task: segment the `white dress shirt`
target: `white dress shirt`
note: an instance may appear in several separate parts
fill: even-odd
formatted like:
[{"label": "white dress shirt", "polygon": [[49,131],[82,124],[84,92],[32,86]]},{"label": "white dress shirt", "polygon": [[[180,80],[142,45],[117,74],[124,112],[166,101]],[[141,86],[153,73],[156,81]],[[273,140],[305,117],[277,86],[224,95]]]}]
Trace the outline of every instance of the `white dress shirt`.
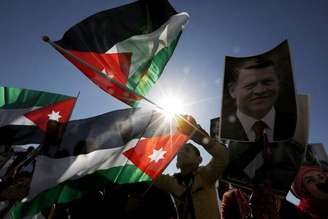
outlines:
[{"label": "white dress shirt", "polygon": [[[268,140],[268,142],[273,142],[273,137],[275,118],[275,110],[273,107],[262,119],[258,120],[251,117],[239,111],[237,111],[237,116],[241,123],[247,136],[248,136],[249,141],[254,142],[256,136],[254,131],[252,128],[255,122],[259,121],[263,121],[267,126],[264,130],[267,136]],[[243,171],[246,174],[252,179],[255,175],[256,170],[262,166],[264,162],[262,154],[262,152],[260,152],[246,167]]]},{"label": "white dress shirt", "polygon": [[238,110],[237,112],[237,116],[249,140],[249,141],[254,142],[256,137],[254,130],[252,128],[255,122],[259,121],[263,121],[267,126],[268,127],[264,129],[265,134],[266,133],[268,140],[268,142],[273,142],[273,137],[275,118],[275,110],[273,107],[262,119],[258,120],[251,117],[243,113]]}]

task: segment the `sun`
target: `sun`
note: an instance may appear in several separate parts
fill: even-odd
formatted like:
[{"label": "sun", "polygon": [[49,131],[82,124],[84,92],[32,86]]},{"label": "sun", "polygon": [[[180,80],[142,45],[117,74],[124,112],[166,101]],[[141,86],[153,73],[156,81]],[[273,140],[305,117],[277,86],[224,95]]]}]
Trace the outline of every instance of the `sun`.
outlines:
[{"label": "sun", "polygon": [[178,114],[183,114],[185,111],[186,110],[183,104],[183,98],[177,95],[169,94],[171,95],[166,95],[159,101],[158,105],[163,109],[163,113],[169,118],[171,118]]}]

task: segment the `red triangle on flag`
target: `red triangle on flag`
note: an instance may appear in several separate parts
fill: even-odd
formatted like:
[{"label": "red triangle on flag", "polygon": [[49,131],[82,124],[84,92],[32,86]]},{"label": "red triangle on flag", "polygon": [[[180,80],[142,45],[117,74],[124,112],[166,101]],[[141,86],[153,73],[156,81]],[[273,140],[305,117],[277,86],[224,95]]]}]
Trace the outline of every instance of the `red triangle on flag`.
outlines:
[{"label": "red triangle on flag", "polygon": [[[119,83],[120,83],[125,87],[128,79],[131,62],[132,53],[127,52],[123,53],[117,53],[103,54],[92,52],[82,52],[73,50],[69,50],[69,52],[100,71],[104,72],[107,76],[111,77]],[[125,89],[118,86],[113,83],[108,79],[104,78],[103,76],[82,64],[75,59],[65,54],[63,54],[66,58],[80,70],[86,76],[102,89],[109,94],[128,104],[140,100],[141,98],[133,93],[129,92]]]},{"label": "red triangle on flag", "polygon": [[142,139],[138,142],[136,146],[128,150],[123,153],[131,162],[148,175],[154,180],[164,170],[168,164],[173,158],[182,145],[188,140],[187,136],[180,134],[173,135],[163,136],[158,136],[150,138],[146,138]]},{"label": "red triangle on flag", "polygon": [[[82,51],[69,50],[70,53],[99,70],[102,71],[109,76],[112,76],[114,79],[123,84],[127,84],[126,83],[128,79],[131,62],[132,53],[127,52],[125,53],[112,53],[108,54],[104,53],[104,54],[92,52],[80,52]],[[62,54],[90,79],[93,80],[96,73],[76,60],[76,59],[70,57],[65,54]]]},{"label": "red triangle on flag", "polygon": [[30,120],[35,124],[41,129],[46,132],[47,125],[49,119],[56,121],[60,123],[65,123],[69,120],[71,112],[73,109],[74,105],[76,101],[76,98],[71,98],[66,100],[58,102],[55,103],[29,112],[24,115],[24,116]]}]

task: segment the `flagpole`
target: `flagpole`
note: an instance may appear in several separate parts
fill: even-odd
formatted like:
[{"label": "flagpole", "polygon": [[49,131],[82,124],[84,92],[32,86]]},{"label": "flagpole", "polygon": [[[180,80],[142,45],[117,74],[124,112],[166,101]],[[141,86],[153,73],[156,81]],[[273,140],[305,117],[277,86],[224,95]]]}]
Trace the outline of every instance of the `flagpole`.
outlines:
[{"label": "flagpole", "polygon": [[57,208],[56,204],[53,204],[51,207],[50,211],[48,215],[47,219],[52,219],[55,214],[56,208]]},{"label": "flagpole", "polygon": [[69,114],[68,117],[70,119],[76,104],[78,97],[79,99],[80,91],[78,91],[78,93],[76,97],[75,98],[74,105],[73,103],[72,109]]},{"label": "flagpole", "polygon": [[[109,80],[116,85],[126,91],[130,92],[151,104],[155,106],[159,109],[165,111],[166,111],[164,108],[157,104],[153,101],[140,94],[139,94],[127,87],[120,83],[116,80],[112,78],[105,74],[101,71],[90,64],[86,62],[82,59],[76,56],[69,51],[59,45],[55,43],[47,36],[43,36],[42,38],[44,42],[49,43],[52,47],[65,54],[71,58],[77,61],[84,66],[95,72],[102,77]],[[186,122],[195,129],[196,129],[201,131],[198,127],[193,124],[182,116],[175,113],[175,115]]]},{"label": "flagpole", "polygon": [[104,78],[109,80],[117,86],[131,93],[132,93],[138,97],[154,105],[158,108],[162,110],[164,110],[164,109],[153,101],[140,94],[139,94],[133,90],[125,86],[113,78],[112,78],[105,74],[103,72],[96,68],[92,65],[86,62],[82,59],[76,56],[69,51],[52,41],[48,36],[43,36],[42,38],[44,42],[48,43],[54,48],[68,56],[73,59],[77,61],[84,66],[93,71]]}]

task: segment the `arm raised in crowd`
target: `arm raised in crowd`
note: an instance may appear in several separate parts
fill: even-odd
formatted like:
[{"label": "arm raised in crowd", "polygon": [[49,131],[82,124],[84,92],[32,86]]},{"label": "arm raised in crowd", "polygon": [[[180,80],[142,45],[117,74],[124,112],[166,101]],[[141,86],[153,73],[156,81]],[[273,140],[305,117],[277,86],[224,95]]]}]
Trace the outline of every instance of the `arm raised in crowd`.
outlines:
[{"label": "arm raised in crowd", "polygon": [[177,116],[177,130],[181,133],[189,137],[195,142],[203,146],[213,157],[211,161],[205,166],[200,166],[202,159],[200,152],[197,147],[190,143],[184,144],[180,149],[177,155],[177,161],[176,166],[181,171],[173,176],[163,174],[153,183],[158,187],[167,191],[172,194],[176,203],[179,215],[182,218],[202,218],[215,219],[219,218],[219,211],[218,207],[215,183],[218,178],[222,175],[228,162],[228,152],[224,145],[211,138],[196,122],[191,116]]},{"label": "arm raised in crowd", "polygon": [[220,177],[221,177],[228,163],[229,159],[228,151],[226,147],[213,138],[211,138],[205,130],[201,126],[197,124],[194,118],[190,116],[180,116],[177,122],[178,126],[177,127],[180,132],[191,137],[191,141],[192,140],[198,144],[202,145],[207,152],[212,155],[213,158],[211,160],[207,165],[201,168],[201,173],[204,178],[208,180],[208,183],[212,183],[216,181]]}]

